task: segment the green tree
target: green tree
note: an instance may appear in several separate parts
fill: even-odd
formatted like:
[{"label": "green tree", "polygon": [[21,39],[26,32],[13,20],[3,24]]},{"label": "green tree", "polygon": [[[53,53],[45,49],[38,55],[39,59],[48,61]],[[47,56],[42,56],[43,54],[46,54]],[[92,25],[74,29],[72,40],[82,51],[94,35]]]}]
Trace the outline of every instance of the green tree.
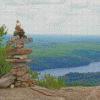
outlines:
[{"label": "green tree", "polygon": [[1,46],[5,45],[3,44],[2,43],[2,42],[4,38],[3,36],[2,38],[2,36],[7,34],[8,28],[6,31],[6,27],[4,23],[0,28],[0,77],[3,75],[7,74],[6,73],[10,72],[10,71],[12,68],[12,63],[9,63],[4,60],[8,58],[8,54],[7,56],[6,51],[14,48],[15,46],[15,45],[11,47],[12,46],[5,46],[3,49]]}]

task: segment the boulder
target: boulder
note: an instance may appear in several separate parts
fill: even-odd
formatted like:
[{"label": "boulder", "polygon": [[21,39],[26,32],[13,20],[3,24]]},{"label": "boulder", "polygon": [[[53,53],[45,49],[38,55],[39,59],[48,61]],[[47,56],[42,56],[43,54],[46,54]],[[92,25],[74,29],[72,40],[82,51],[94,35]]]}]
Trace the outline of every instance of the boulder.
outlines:
[{"label": "boulder", "polygon": [[27,66],[26,66],[22,68],[13,69],[9,72],[14,75],[21,76],[25,74],[29,71],[30,68]]},{"label": "boulder", "polygon": [[30,43],[34,40],[31,38],[23,38],[23,39],[11,40],[7,41],[7,46],[15,44],[24,43]]},{"label": "boulder", "polygon": [[25,82],[21,82],[21,87],[29,87],[29,84]]},{"label": "boulder", "polygon": [[17,48],[13,48],[15,49],[7,50],[6,53],[7,55],[14,54],[31,54],[32,52],[32,50],[28,48],[19,48],[21,49]]},{"label": "boulder", "polygon": [[[17,80],[22,81],[26,81],[32,77],[32,75],[27,73],[27,74],[22,75],[24,76],[17,76]],[[32,80],[32,82],[33,82],[33,81]]]},{"label": "boulder", "polygon": [[1,76],[1,79],[4,78],[11,76],[15,76],[13,75],[9,72],[10,73],[8,73],[5,75]]},{"label": "boulder", "polygon": [[0,87],[3,88],[7,87],[12,83],[14,83],[14,80],[17,78],[14,76],[10,76],[0,79]]},{"label": "boulder", "polygon": [[20,68],[25,67],[25,63],[13,63],[13,68]]},{"label": "boulder", "polygon": [[14,59],[15,58],[23,59],[27,58],[27,55],[10,55],[7,57],[12,58]]},{"label": "boulder", "polygon": [[34,61],[33,59],[8,59],[4,60],[7,61],[9,63],[24,63]]},{"label": "boulder", "polygon": [[15,83],[15,87],[21,87],[21,81],[16,81]]},{"label": "boulder", "polygon": [[13,40],[20,39],[19,35],[15,35],[17,36],[13,36],[11,39]]}]

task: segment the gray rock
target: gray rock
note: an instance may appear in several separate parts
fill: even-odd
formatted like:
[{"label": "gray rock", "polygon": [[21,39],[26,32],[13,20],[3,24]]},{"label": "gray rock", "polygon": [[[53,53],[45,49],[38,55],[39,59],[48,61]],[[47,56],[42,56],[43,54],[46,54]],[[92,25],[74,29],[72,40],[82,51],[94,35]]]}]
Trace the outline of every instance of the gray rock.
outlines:
[{"label": "gray rock", "polygon": [[25,63],[13,63],[13,68],[20,68],[25,67]]},{"label": "gray rock", "polygon": [[29,71],[30,68],[28,66],[24,66],[26,67],[15,69],[13,69],[9,72],[14,75],[21,76],[25,74]]},{"label": "gray rock", "polygon": [[33,42],[33,39],[31,38],[22,38],[24,39],[20,39],[7,41],[7,46],[14,44],[25,43],[29,43]]},{"label": "gray rock", "polygon": [[22,81],[26,81],[32,77],[32,75],[30,74],[26,74],[22,76],[18,76],[17,79],[17,80]]},{"label": "gray rock", "polygon": [[9,72],[10,73],[8,73],[5,75],[1,76],[1,78],[9,77],[10,76],[15,76],[13,75]]},{"label": "gray rock", "polygon": [[23,54],[21,55],[25,54],[24,55],[33,53],[31,52],[33,51],[29,48],[15,48],[13,49],[7,50],[6,53],[8,55],[12,54],[16,54],[20,55]]},{"label": "gray rock", "polygon": [[0,87],[2,88],[7,87],[12,83],[15,81],[13,80],[17,78],[14,76],[10,76],[0,79]]}]

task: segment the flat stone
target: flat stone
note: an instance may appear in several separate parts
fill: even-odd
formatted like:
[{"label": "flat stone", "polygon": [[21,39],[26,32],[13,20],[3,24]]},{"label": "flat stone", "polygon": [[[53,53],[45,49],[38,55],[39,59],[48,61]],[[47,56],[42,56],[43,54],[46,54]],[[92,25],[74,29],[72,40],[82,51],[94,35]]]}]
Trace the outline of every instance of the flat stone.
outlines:
[{"label": "flat stone", "polygon": [[23,59],[27,58],[27,55],[9,55],[8,57],[13,59],[16,58]]},{"label": "flat stone", "polygon": [[29,84],[25,82],[21,82],[21,87],[26,88],[24,87],[29,87]]},{"label": "flat stone", "polygon": [[29,48],[13,48],[15,49],[7,50],[6,53],[7,55],[14,54],[23,54],[21,55],[25,54],[23,55],[30,54],[32,53],[32,50]]},{"label": "flat stone", "polygon": [[22,68],[13,69],[9,72],[14,75],[21,76],[27,73],[30,69],[30,67],[26,66]]},{"label": "flat stone", "polygon": [[12,83],[15,81],[13,80],[17,78],[14,76],[10,76],[0,79],[0,87],[3,88],[7,87]]},{"label": "flat stone", "polygon": [[15,35],[17,36],[14,36],[10,39],[13,40],[20,39],[19,35]]},{"label": "flat stone", "polygon": [[31,38],[22,38],[24,39],[20,39],[7,41],[7,46],[14,44],[25,43],[29,43],[33,42],[33,39]]},{"label": "flat stone", "polygon": [[20,68],[25,67],[25,63],[13,63],[13,68]]},{"label": "flat stone", "polygon": [[[24,76],[17,76],[17,80],[22,81],[26,81],[32,77],[32,75],[27,73],[27,74],[22,75]],[[32,82],[33,82],[33,81],[32,80]]]},{"label": "flat stone", "polygon": [[9,63],[19,63],[17,62],[21,63],[24,63],[34,61],[33,59],[7,59],[4,61],[7,61]]}]

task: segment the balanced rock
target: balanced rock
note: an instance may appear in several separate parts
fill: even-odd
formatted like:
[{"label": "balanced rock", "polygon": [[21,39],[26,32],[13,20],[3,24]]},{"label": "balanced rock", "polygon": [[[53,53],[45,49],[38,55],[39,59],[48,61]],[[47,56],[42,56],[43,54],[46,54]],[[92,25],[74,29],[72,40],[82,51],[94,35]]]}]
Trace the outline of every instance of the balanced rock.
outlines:
[{"label": "balanced rock", "polygon": [[21,82],[21,87],[29,87],[29,84],[25,82]]},{"label": "balanced rock", "polygon": [[32,53],[32,50],[28,48],[22,48],[18,49],[14,48],[15,49],[7,50],[6,53],[7,55],[14,54],[28,54]]},{"label": "balanced rock", "polygon": [[7,41],[7,46],[14,44],[26,43],[30,43],[34,40],[31,38],[22,38],[24,39],[20,39]]},{"label": "balanced rock", "polygon": [[26,66],[22,68],[13,69],[9,72],[14,75],[21,76],[25,74],[29,71],[30,68],[27,66]]},{"label": "balanced rock", "polygon": [[21,63],[24,63],[34,61],[33,59],[7,59],[4,61],[7,61],[9,63],[19,63],[17,62]]},{"label": "balanced rock", "polygon": [[20,68],[25,67],[25,63],[13,63],[13,68]]},{"label": "balanced rock", "polygon": [[16,81],[15,83],[15,87],[20,87],[21,85],[21,81]]},{"label": "balanced rock", "polygon": [[13,40],[20,39],[19,35],[15,35],[17,36],[13,36],[11,39]]},{"label": "balanced rock", "polygon": [[[27,74],[22,75],[24,76],[19,76],[18,75],[17,80],[22,81],[26,81],[32,77],[32,75],[27,73]],[[32,82],[33,82],[33,81],[32,80]]]},{"label": "balanced rock", "polygon": [[15,58],[23,59],[27,58],[27,55],[10,55],[7,57],[12,58],[14,59]]},{"label": "balanced rock", "polygon": [[10,76],[0,79],[0,87],[3,88],[7,87],[12,83],[15,81],[13,80],[17,78],[14,76]]}]

